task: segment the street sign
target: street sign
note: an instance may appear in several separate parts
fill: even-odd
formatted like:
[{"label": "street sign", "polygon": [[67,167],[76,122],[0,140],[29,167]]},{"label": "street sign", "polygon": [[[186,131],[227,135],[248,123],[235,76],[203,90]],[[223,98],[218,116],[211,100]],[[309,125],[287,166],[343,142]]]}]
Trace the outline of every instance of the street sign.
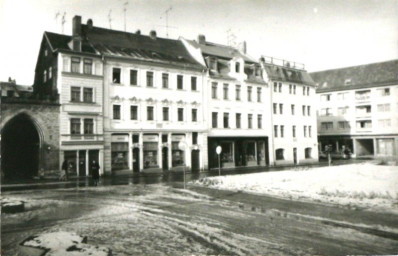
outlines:
[{"label": "street sign", "polygon": [[217,146],[216,149],[216,153],[219,155],[222,151],[222,150],[221,146]]}]

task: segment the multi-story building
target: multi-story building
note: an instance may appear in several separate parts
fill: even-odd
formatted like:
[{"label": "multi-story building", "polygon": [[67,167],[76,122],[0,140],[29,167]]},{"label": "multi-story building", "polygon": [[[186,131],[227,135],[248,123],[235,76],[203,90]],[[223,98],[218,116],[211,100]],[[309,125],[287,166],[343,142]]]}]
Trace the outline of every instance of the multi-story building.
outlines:
[{"label": "multi-story building", "polygon": [[272,129],[271,143],[272,147],[270,157],[274,161],[275,165],[298,164],[306,164],[318,161],[317,138],[316,109],[316,105],[315,84],[305,69],[303,64],[267,57],[261,57],[260,62],[264,71],[265,80],[270,86],[270,99],[267,103],[270,110],[270,125]]},{"label": "multi-story building", "polygon": [[398,59],[379,63],[322,71],[311,73],[312,77],[318,86],[317,93],[319,100],[318,117],[319,147],[323,151],[326,145],[332,145],[334,151],[341,152],[343,148],[347,148],[356,156],[384,156],[397,155],[398,151],[398,78],[397,74],[398,66]]},{"label": "multi-story building", "polygon": [[[44,33],[35,70],[34,93],[38,98],[58,101],[60,105],[59,122],[60,135],[59,144],[59,166],[66,159],[72,166],[72,172],[82,176],[90,175],[89,164],[93,159],[102,163],[104,154],[103,119],[103,58],[88,41],[81,28],[81,17],[75,16],[73,20],[73,36],[67,36],[48,32]],[[103,173],[103,167],[100,172]]]},{"label": "multi-story building", "polygon": [[263,80],[261,67],[259,63],[251,58],[246,54],[245,43],[243,49],[239,50],[232,47],[207,42],[204,35],[199,35],[197,41],[181,39],[191,54],[200,62],[206,64],[207,69],[204,95],[208,134],[208,155],[210,168],[218,167],[218,156],[216,152],[216,147],[221,146],[222,150],[220,158],[222,168],[242,166],[264,166],[269,164],[269,136],[270,132],[269,119],[269,92],[267,83]]}]

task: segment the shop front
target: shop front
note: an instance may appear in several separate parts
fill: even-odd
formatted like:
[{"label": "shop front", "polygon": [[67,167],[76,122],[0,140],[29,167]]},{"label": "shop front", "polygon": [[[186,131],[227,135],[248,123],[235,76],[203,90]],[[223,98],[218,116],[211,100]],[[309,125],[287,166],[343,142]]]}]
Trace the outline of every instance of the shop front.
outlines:
[{"label": "shop front", "polygon": [[100,158],[100,149],[81,149],[77,150],[67,150],[63,151],[63,158],[66,162],[68,171],[68,175],[73,176],[77,176],[82,177],[86,176],[91,175],[90,167],[90,163],[94,160],[101,165]]},{"label": "shop front", "polygon": [[122,170],[129,169],[128,163],[129,145],[129,138],[128,134],[113,134],[111,138],[111,165],[112,171]]},{"label": "shop front", "polygon": [[173,134],[171,135],[172,149],[172,167],[184,166],[186,165],[185,152],[187,149],[183,150],[179,147],[179,143],[181,142],[186,143],[186,138],[184,134]]},{"label": "shop front", "polygon": [[160,168],[159,163],[159,135],[155,134],[144,134],[143,137],[143,161],[144,165],[143,168],[145,169]]}]

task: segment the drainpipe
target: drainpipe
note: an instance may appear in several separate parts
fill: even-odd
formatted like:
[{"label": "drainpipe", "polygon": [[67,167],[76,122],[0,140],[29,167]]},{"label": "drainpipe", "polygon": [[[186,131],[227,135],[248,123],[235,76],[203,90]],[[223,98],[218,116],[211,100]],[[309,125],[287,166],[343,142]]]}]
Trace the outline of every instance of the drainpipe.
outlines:
[{"label": "drainpipe", "polygon": [[275,146],[274,141],[274,131],[273,114],[273,100],[272,102],[273,96],[273,81],[271,80],[267,80],[270,81],[269,89],[270,91],[270,107],[271,125],[271,135],[272,151],[273,161],[274,161],[273,165],[276,166]]}]

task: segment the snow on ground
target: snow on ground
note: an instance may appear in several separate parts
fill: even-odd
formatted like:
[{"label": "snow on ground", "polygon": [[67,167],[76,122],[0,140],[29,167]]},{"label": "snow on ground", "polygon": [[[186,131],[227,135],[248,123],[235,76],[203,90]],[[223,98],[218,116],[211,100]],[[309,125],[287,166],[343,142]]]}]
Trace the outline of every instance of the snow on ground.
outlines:
[{"label": "snow on ground", "polygon": [[388,166],[376,165],[368,163],[350,165],[312,168],[306,171],[296,171],[292,170],[228,176],[214,177],[207,177],[194,182],[194,184],[218,189],[236,190],[255,193],[264,194],[293,199],[300,199],[345,205],[349,205],[355,207],[363,207],[376,211],[381,210],[398,213],[398,166]]}]

